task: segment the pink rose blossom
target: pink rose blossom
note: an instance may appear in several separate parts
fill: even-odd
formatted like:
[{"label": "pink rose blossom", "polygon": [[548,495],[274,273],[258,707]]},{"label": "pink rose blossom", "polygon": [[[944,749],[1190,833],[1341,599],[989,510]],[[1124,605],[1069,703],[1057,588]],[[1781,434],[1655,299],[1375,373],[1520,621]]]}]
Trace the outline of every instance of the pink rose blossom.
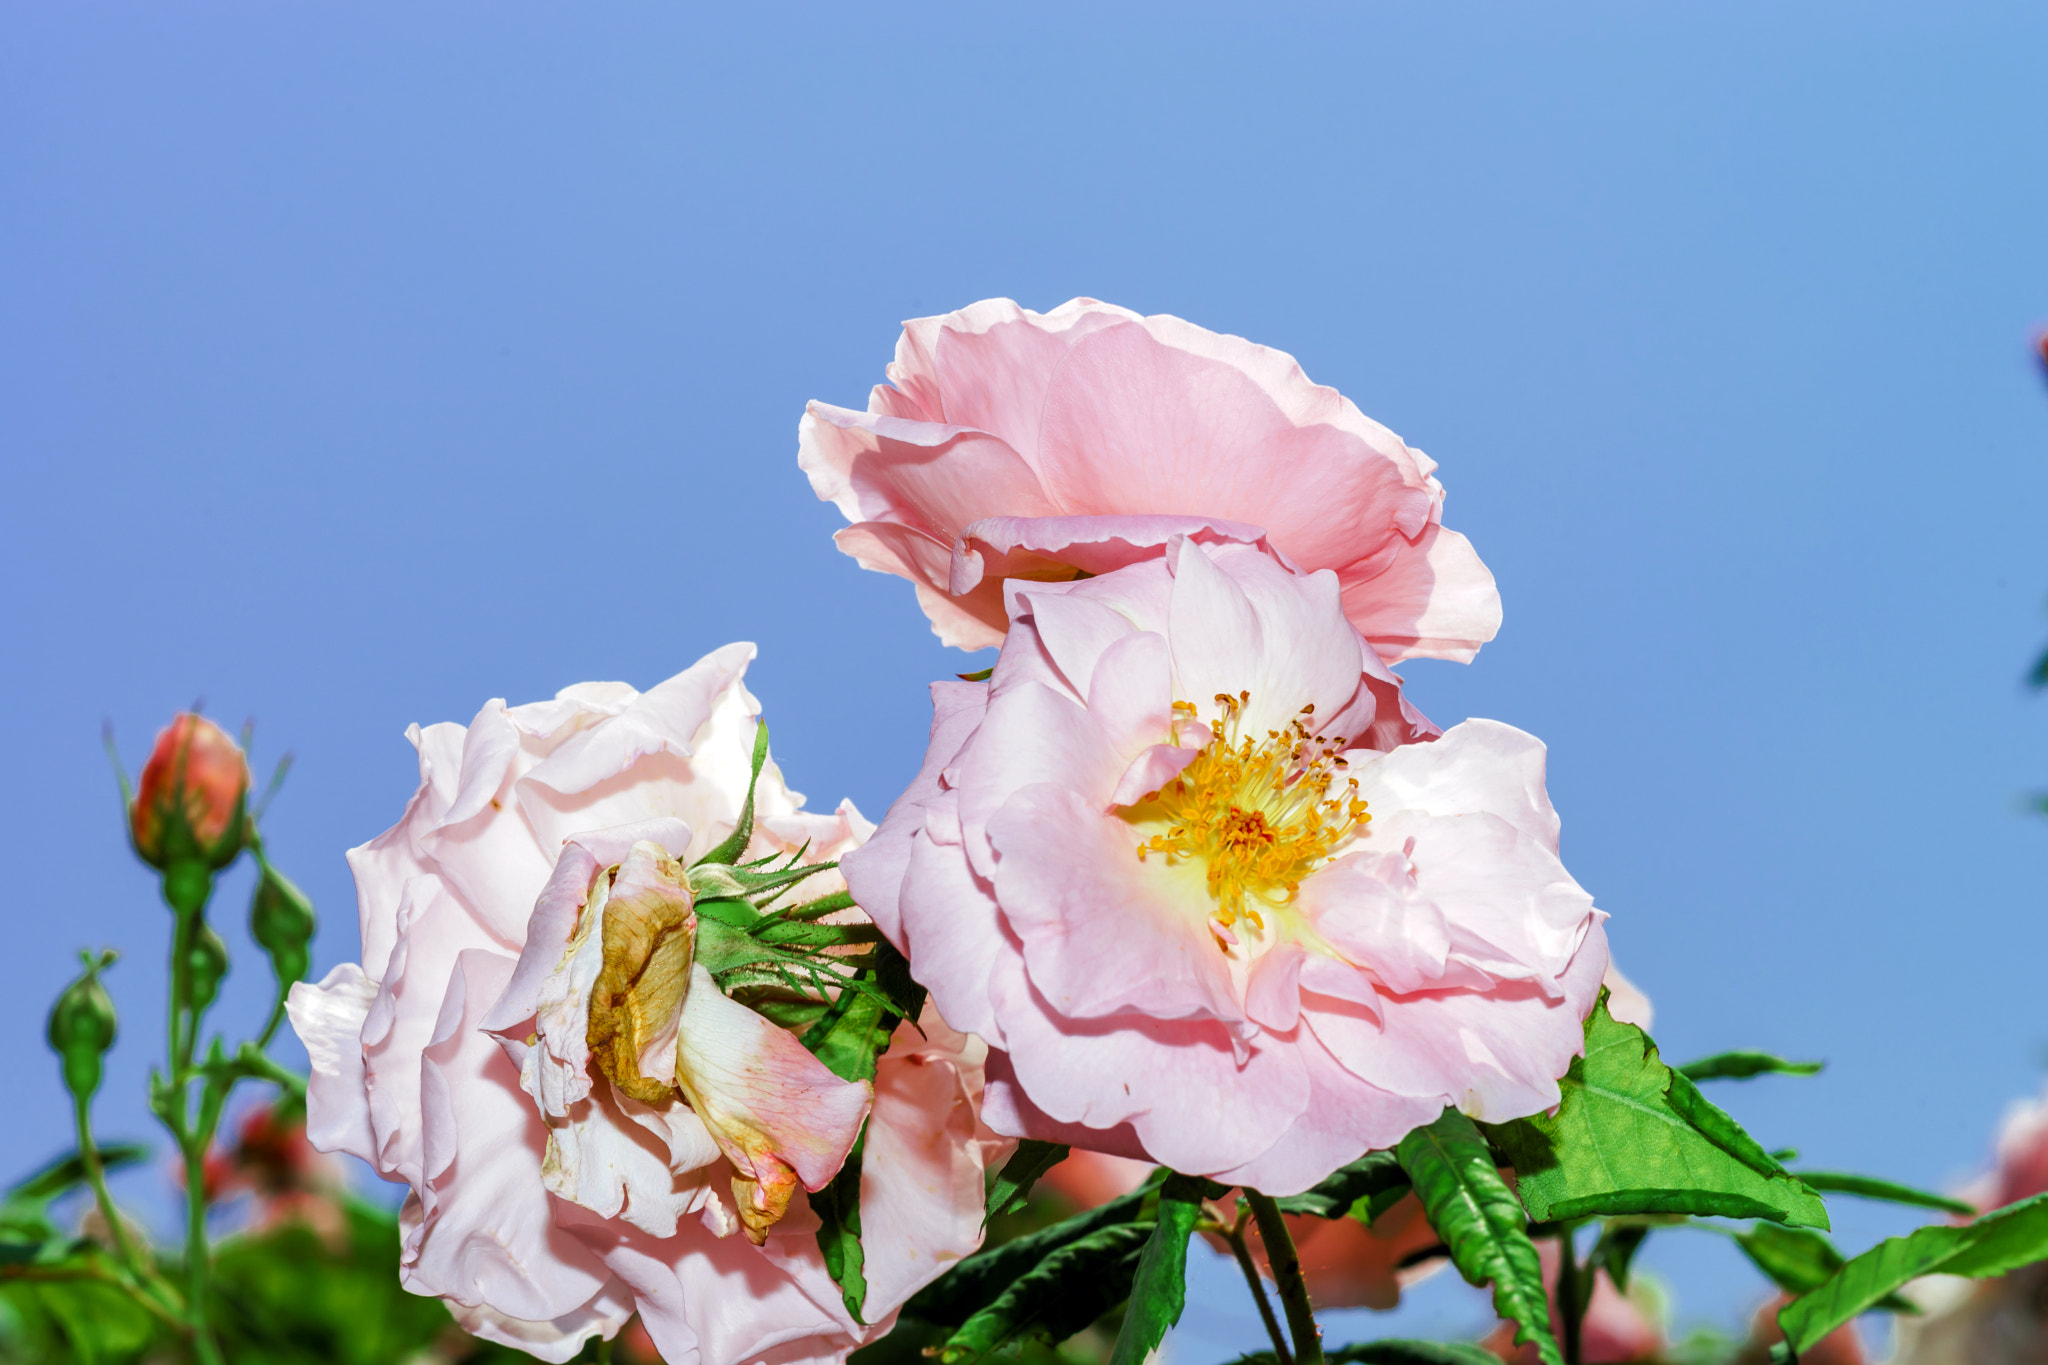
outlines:
[{"label": "pink rose blossom", "polygon": [[1293,567],[1337,574],[1345,612],[1387,663],[1418,656],[1469,660],[1500,624],[1495,582],[1464,537],[1440,525],[1444,492],[1430,461],[1333,390],[1310,382],[1292,356],[1165,315],[1147,317],[1085,298],[1040,315],[1001,298],[906,324],[885,384],[874,389],[865,413],[812,401],[801,424],[799,460],[819,497],[834,503],[851,523],[836,542],[864,567],[909,578],[937,634],[947,643],[972,650],[999,643],[1007,626],[1003,594],[1006,580],[1066,580],[1157,557],[1174,537],[1267,547]]},{"label": "pink rose blossom", "polygon": [[989,684],[935,684],[935,720],[924,768],[871,842],[844,860],[849,885],[950,1021],[990,1043],[987,1119],[993,1129],[1137,1157],[1279,1195],[1300,1191],[1369,1149],[1388,1147],[1449,1105],[1495,1122],[1554,1106],[1608,961],[1601,915],[1560,864],[1540,742],[1495,721],[1471,721],[1440,737],[1387,686],[1384,665],[1345,618],[1337,574],[1294,575],[1256,547],[1181,539],[1167,556],[1079,582],[1011,585],[1009,633]]},{"label": "pink rose blossom", "polygon": [[[582,684],[531,706],[489,702],[470,724],[413,728],[422,782],[398,826],[349,854],[360,897],[363,960],[293,989],[290,1015],[312,1058],[308,1134],[321,1150],[350,1152],[412,1189],[403,1211],[402,1280],[411,1291],[443,1298],[470,1332],[564,1362],[594,1333],[611,1337],[635,1311],[669,1362],[832,1361],[884,1330],[905,1298],[979,1243],[985,1134],[976,1121],[985,1049],[926,1009],[921,1032],[905,1024],[869,1086],[837,1078],[786,1032],[722,994],[691,955],[698,938],[684,867],[732,833],[746,793],[758,705],[742,683],[753,646],[732,644],[644,694],[619,683]],[[860,1194],[868,1286],[863,1327],[852,1320],[816,1246],[817,1219],[796,1189],[817,1189],[837,1172],[867,1116]],[[818,862],[859,845],[871,828],[848,803],[831,816],[808,814],[771,761],[759,780],[751,857],[799,849]],[[604,973],[639,945],[647,966],[628,986]],[[830,870],[802,885],[805,898],[844,888]]]}]

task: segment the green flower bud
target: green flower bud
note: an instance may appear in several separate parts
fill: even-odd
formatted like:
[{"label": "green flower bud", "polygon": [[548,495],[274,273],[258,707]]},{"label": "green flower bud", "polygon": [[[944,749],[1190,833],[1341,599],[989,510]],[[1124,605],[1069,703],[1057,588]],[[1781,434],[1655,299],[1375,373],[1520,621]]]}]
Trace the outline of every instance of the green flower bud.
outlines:
[{"label": "green flower bud", "polygon": [[287,984],[305,979],[310,969],[310,942],[317,925],[313,907],[302,891],[265,861],[251,908],[250,926],[253,939],[268,952],[278,983]]},{"label": "green flower bud", "polygon": [[221,981],[229,970],[229,959],[226,945],[212,927],[201,921],[187,954],[191,1004],[195,1011],[202,1011],[208,1008],[218,996]]},{"label": "green flower bud", "polygon": [[116,959],[111,951],[98,956],[82,954],[86,970],[60,994],[50,1012],[47,1031],[48,1042],[60,1058],[66,1088],[78,1099],[88,1098],[98,1090],[102,1079],[102,1059],[117,1037],[117,1021],[113,1003],[98,979],[98,973]]}]

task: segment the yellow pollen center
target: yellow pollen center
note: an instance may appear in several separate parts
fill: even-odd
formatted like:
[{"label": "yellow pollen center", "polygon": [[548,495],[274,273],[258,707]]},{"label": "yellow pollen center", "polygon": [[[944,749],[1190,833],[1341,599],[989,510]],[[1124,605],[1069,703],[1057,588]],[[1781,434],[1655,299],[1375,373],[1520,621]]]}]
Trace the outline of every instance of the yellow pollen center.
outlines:
[{"label": "yellow pollen center", "polygon": [[[1346,761],[1340,754],[1349,742],[1343,737],[1314,735],[1308,727],[1314,708],[1308,705],[1284,730],[1269,730],[1263,741],[1240,733],[1240,720],[1250,695],[1217,695],[1220,717],[1210,723],[1211,741],[1178,777],[1125,812],[1137,824],[1167,827],[1136,846],[1141,861],[1160,853],[1170,865],[1197,860],[1205,871],[1208,891],[1217,906],[1213,920],[1226,929],[1241,917],[1263,929],[1262,908],[1277,908],[1291,900],[1301,881],[1345,839],[1371,818],[1353,777],[1331,794]],[[1174,702],[1174,710],[1192,718],[1197,708],[1187,702]]]}]

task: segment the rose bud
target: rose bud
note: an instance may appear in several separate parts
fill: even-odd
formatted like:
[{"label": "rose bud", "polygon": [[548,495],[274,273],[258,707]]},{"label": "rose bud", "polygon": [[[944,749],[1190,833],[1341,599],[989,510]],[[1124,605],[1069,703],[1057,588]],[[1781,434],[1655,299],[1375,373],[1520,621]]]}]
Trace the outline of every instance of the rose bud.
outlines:
[{"label": "rose bud", "polygon": [[97,958],[84,953],[85,971],[60,994],[49,1015],[47,1033],[49,1044],[60,1058],[66,1087],[81,1102],[96,1092],[102,1080],[102,1058],[116,1039],[117,1021],[112,1001],[98,980],[98,973],[115,959],[111,952]]},{"label": "rose bud", "polygon": [[251,908],[250,928],[252,937],[269,955],[277,981],[283,986],[305,979],[310,967],[310,940],[316,928],[316,917],[309,898],[265,860]]},{"label": "rose bud", "polygon": [[220,984],[229,969],[229,956],[225,943],[211,926],[201,922],[187,952],[187,968],[189,973],[191,1002],[194,1010],[203,1011],[210,1007],[218,995]]},{"label": "rose bud", "polygon": [[144,861],[161,870],[182,863],[196,863],[209,870],[227,866],[243,848],[246,832],[245,804],[251,776],[242,749],[219,727],[195,713],[183,713],[161,732],[142,771],[129,819],[135,851]]}]

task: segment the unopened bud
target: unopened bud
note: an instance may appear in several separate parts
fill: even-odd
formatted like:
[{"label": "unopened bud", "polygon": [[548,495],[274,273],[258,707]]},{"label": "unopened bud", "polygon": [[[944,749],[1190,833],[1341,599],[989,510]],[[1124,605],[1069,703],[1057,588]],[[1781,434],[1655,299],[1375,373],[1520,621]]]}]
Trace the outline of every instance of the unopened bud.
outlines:
[{"label": "unopened bud", "polygon": [[218,995],[221,981],[229,970],[229,957],[225,943],[213,929],[202,921],[198,925],[187,955],[191,1004],[195,1010],[202,1011],[210,1007]]},{"label": "unopened bud", "polygon": [[253,939],[268,953],[278,982],[284,985],[305,979],[311,966],[309,944],[317,925],[313,907],[303,892],[265,861],[251,908],[250,926]]},{"label": "unopened bud", "polygon": [[136,853],[147,863],[162,870],[181,864],[195,864],[209,871],[228,865],[240,851],[246,838],[246,800],[251,778],[242,749],[222,729],[199,715],[184,712],[160,733],[143,769],[130,813],[130,828]]},{"label": "unopened bud", "polygon": [[102,1058],[116,1039],[117,1021],[113,1003],[98,979],[98,973],[115,959],[111,952],[97,957],[84,953],[85,971],[60,994],[50,1012],[47,1031],[48,1042],[60,1059],[66,1088],[79,1099],[88,1098],[98,1090],[102,1079]]}]

